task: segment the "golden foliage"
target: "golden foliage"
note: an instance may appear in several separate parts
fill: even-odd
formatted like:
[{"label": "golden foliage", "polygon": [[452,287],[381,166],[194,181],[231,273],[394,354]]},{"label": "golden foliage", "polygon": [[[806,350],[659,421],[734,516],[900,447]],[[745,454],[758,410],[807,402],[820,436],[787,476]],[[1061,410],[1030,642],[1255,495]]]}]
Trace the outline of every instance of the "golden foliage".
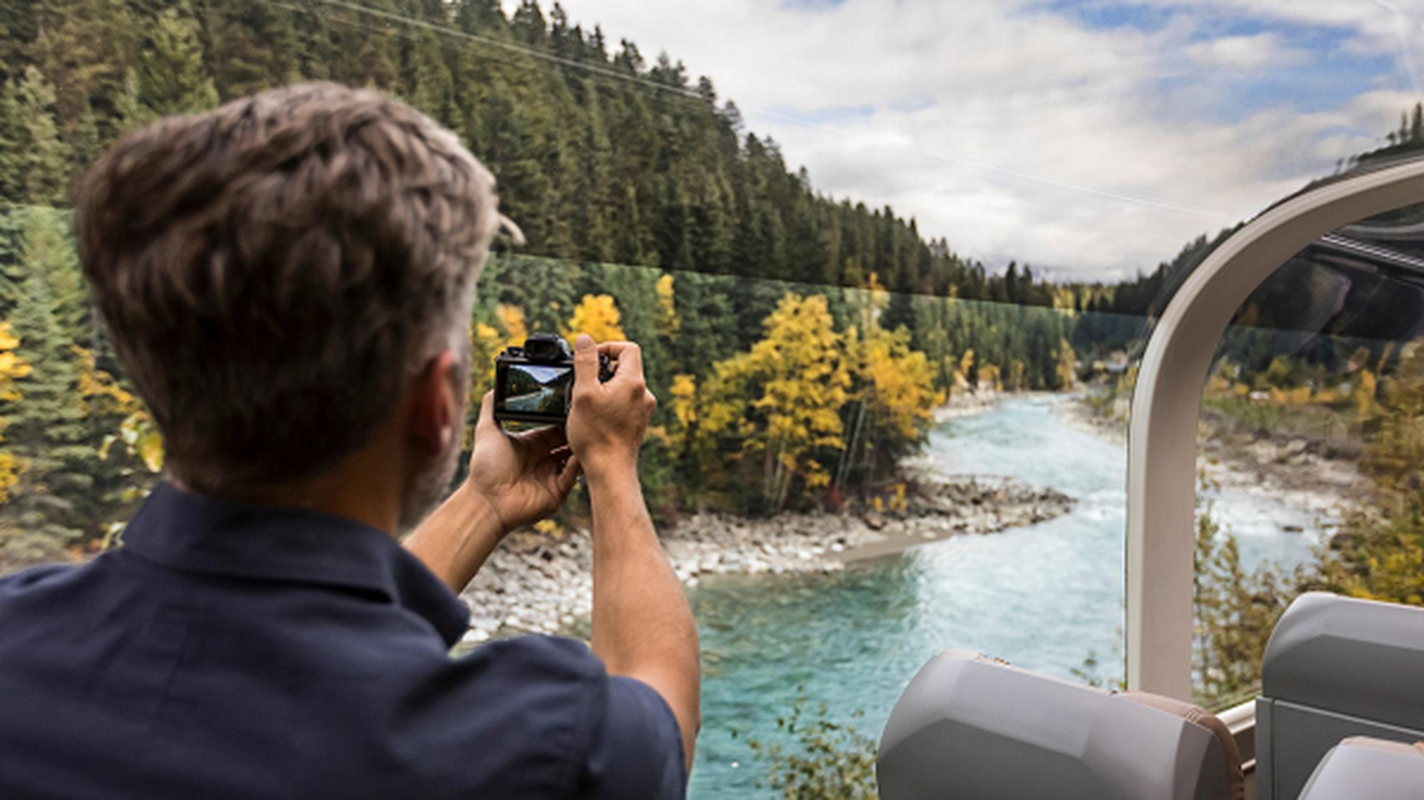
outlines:
[{"label": "golden foliage", "polygon": [[117,381],[107,372],[97,369],[95,357],[92,351],[75,345],[72,350],[79,366],[78,391],[85,415],[94,413],[96,404],[108,401],[111,406],[107,409],[121,414],[128,415],[144,411],[142,403],[119,385]]},{"label": "golden foliage", "polygon": [[563,333],[570,341],[582,334],[588,334],[597,342],[623,341],[626,337],[620,325],[621,317],[613,297],[606,294],[585,295],[576,307]]},{"label": "golden foliage", "polygon": [[7,451],[0,450],[0,506],[9,500],[11,489],[19,482],[24,466],[23,462],[13,454]]},{"label": "golden foliage", "polygon": [[762,462],[762,497],[775,508],[783,505],[794,481],[812,489],[828,486],[831,475],[816,457],[820,450],[844,448],[840,411],[847,399],[851,379],[840,336],[836,331],[824,295],[804,297],[789,292],[765,322],[766,336],[749,351],[717,364],[699,409],[699,436],[705,446],[713,447],[717,437],[730,434],[742,439],[742,455]]},{"label": "golden foliage", "polygon": [[1077,379],[1077,361],[1076,354],[1070,342],[1061,339],[1056,356],[1056,373],[1058,380],[1058,386],[1063,389],[1069,389],[1076,385]]},{"label": "golden foliage", "polygon": [[688,444],[688,439],[698,418],[697,411],[697,388],[695,376],[688,374],[679,374],[674,376],[669,391],[670,398],[669,409],[674,423],[666,429],[666,442],[672,453],[679,455],[684,452]]},{"label": "golden foliage", "polygon": [[678,333],[681,329],[681,320],[676,308],[674,276],[670,274],[663,274],[658,280],[655,287],[659,310],[659,333],[665,337]]},{"label": "golden foliage", "polygon": [[21,342],[11,333],[8,322],[0,322],[0,402],[18,402],[21,396],[15,384],[16,380],[30,374],[31,366],[16,352]]},{"label": "golden foliage", "polygon": [[78,393],[85,415],[99,414],[110,418],[122,416],[117,433],[104,437],[98,452],[100,459],[106,459],[113,444],[123,442],[129,455],[139,460],[151,474],[161,473],[164,462],[164,448],[161,436],[152,418],[139,399],[124,389],[112,375],[97,368],[94,353],[76,345],[72,350],[79,366]]},{"label": "golden foliage", "polygon": [[496,358],[506,347],[523,345],[527,335],[525,316],[523,310],[516,306],[500,303],[494,310],[494,319],[489,321],[476,320],[470,330],[471,357],[467,417],[470,423],[466,431],[467,446],[473,439],[473,424],[477,417],[482,398],[493,386]]},{"label": "golden foliage", "polygon": [[1000,379],[1000,368],[992,364],[985,364],[979,368],[977,376],[977,383],[979,387],[997,390],[1002,390],[1002,385]]},{"label": "golden foliage", "polygon": [[1368,421],[1374,414],[1377,406],[1376,399],[1378,388],[1378,383],[1375,373],[1367,369],[1361,369],[1359,380],[1354,393],[1354,398],[1358,415],[1361,421]]},{"label": "golden foliage", "polygon": [[972,371],[975,360],[975,351],[971,348],[967,349],[959,361],[955,377],[955,381],[957,385],[961,385],[966,388],[974,388],[970,386],[973,376]]},{"label": "golden foliage", "polygon": [[129,453],[139,458],[149,472],[155,474],[161,472],[164,462],[164,450],[161,436],[148,413],[141,410],[132,414],[121,423],[117,436],[106,437],[100,452],[101,458],[107,457],[108,448],[117,440],[124,443]]},{"label": "golden foliage", "polygon": [[495,313],[498,324],[504,335],[506,346],[522,346],[527,338],[527,324],[523,310],[517,306],[506,304],[500,304],[495,308]]},{"label": "golden foliage", "polygon": [[[17,403],[23,398],[15,382],[30,373],[32,367],[16,352],[21,342],[11,333],[8,322],[0,322],[0,403]],[[6,450],[0,450],[0,506],[9,499],[11,489],[18,483],[24,467],[24,461]],[[7,419],[0,417],[0,433],[4,429]]]},{"label": "golden foliage", "polygon": [[932,419],[934,407],[944,400],[934,389],[932,370],[924,352],[910,350],[908,330],[902,328],[894,332],[878,330],[860,345],[862,374],[866,382],[866,395],[863,399],[886,427],[905,439],[918,439],[922,425]]}]

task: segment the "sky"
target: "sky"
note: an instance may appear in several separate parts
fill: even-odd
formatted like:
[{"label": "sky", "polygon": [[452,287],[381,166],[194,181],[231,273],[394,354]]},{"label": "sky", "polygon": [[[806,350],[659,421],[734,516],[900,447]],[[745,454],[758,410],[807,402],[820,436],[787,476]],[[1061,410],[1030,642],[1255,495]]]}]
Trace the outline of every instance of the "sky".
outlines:
[{"label": "sky", "polygon": [[792,169],[805,165],[816,191],[915,217],[924,236],[946,238],[953,250],[999,270],[1012,258],[1061,280],[1120,280],[1170,259],[1190,240],[1244,220],[1316,177],[1332,173],[1339,158],[1376,147],[1419,98],[1424,71],[1424,0],[1138,0],[561,0],[573,22],[601,25],[611,43],[627,37],[650,59],[665,51],[695,76],[708,75],[721,98],[735,100],[750,131],[775,137]]}]

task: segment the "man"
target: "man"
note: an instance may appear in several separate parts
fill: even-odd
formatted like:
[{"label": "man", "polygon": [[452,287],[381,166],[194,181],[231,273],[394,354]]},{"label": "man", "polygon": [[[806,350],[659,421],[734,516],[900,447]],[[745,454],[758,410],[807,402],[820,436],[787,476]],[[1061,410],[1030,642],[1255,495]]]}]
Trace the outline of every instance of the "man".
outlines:
[{"label": "man", "polygon": [[[329,85],[304,85],[262,94],[201,115],[169,119],[124,138],[90,170],[77,198],[83,267],[119,357],[164,435],[169,473],[123,533],[123,546],[84,566],[40,568],[0,581],[0,797],[585,798],[682,796],[698,727],[698,648],[691,614],[647,516],[636,474],[639,447],[655,400],[645,388],[637,346],[577,340],[573,409],[565,429],[505,436],[484,398],[468,480],[400,545],[396,536],[423,519],[450,481],[460,448],[468,369],[468,328],[475,282],[499,222],[491,177],[453,137],[416,111],[375,94]],[[507,532],[554,512],[583,473],[591,500],[594,548],[592,650],[570,640],[532,636],[493,643],[459,659],[447,652],[466,630],[467,610],[457,597]],[[616,377],[598,382],[598,352],[617,360]]]}]

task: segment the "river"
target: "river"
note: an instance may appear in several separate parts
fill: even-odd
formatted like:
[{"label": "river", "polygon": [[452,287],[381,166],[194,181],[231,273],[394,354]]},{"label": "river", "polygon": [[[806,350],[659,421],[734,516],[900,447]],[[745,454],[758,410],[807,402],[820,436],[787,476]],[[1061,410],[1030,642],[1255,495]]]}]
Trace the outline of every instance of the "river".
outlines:
[{"label": "river", "polygon": [[[983,413],[946,422],[931,434],[923,462],[940,474],[1010,476],[1064,492],[1079,501],[1069,514],[1039,525],[982,536],[963,536],[914,548],[904,554],[828,575],[708,577],[690,594],[704,652],[703,725],[690,791],[695,800],[776,797],[770,789],[757,786],[765,773],[746,740],[783,741],[776,725],[801,694],[810,699],[812,710],[824,702],[833,721],[849,723],[876,740],[900,692],[929,657],[946,648],[967,648],[1004,658],[1018,666],[1069,679],[1090,655],[1098,658],[1097,677],[1109,682],[1121,676],[1126,446],[1065,422],[1060,406],[1071,398],[1047,396],[1007,400]],[[1238,535],[1246,568],[1267,560],[1293,565],[1307,559],[1320,531],[1314,515],[1238,489],[1214,497],[1216,515]]]}]

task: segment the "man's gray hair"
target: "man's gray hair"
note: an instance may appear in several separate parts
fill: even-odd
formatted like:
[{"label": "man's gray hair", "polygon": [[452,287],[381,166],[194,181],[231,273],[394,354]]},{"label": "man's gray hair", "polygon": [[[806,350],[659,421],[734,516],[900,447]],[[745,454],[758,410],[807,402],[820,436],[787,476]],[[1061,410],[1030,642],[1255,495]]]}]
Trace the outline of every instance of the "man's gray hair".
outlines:
[{"label": "man's gray hair", "polygon": [[123,138],[86,174],[77,199],[83,267],[118,355],[163,434],[171,473],[197,491],[217,491],[269,485],[313,476],[367,442],[393,412],[400,395],[433,355],[466,337],[475,284],[500,221],[491,174],[449,133],[420,112],[379,94],[328,84],[304,84],[258,94],[203,114],[165,119]]}]

